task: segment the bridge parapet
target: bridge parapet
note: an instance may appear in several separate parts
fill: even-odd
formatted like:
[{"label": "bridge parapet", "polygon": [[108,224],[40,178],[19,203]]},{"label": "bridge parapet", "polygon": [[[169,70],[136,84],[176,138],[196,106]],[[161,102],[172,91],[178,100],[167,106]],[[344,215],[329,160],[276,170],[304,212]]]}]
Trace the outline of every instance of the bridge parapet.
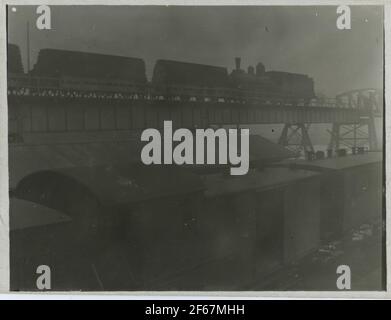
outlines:
[{"label": "bridge parapet", "polygon": [[[50,78],[11,74],[8,78],[8,95],[19,97],[36,97],[66,99],[130,101],[168,101],[201,103],[240,104],[245,104],[273,106],[333,108],[362,109],[361,105],[370,102],[375,105],[374,111],[379,111],[378,93],[373,89],[357,90],[339,95],[335,98],[313,98],[299,99],[295,97],[282,97],[277,93],[270,92],[266,93],[257,91],[241,90],[230,88],[204,88],[189,86],[184,86],[140,84],[118,80],[107,80],[91,78],[78,78],[72,77]],[[368,97],[363,93],[370,93]],[[357,103],[357,94],[359,98]]]},{"label": "bridge parapet", "polygon": [[214,125],[220,126],[227,125],[256,124],[317,123],[359,123],[360,117],[368,115],[365,110],[342,109],[325,107],[283,106],[275,106],[264,104],[250,104],[210,102],[198,103],[174,101],[132,100],[109,101],[102,99],[85,99],[21,96],[9,96],[9,127],[10,133],[21,134],[25,133],[60,132],[79,132],[135,130],[149,128],[160,128],[165,120],[172,120],[174,127],[193,128],[205,128]]}]

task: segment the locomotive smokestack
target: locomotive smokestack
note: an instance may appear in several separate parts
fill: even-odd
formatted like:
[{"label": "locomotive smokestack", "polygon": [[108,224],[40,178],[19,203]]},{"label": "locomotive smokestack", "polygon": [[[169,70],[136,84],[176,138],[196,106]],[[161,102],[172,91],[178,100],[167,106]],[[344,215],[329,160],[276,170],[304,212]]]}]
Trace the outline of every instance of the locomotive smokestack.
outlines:
[{"label": "locomotive smokestack", "polygon": [[235,60],[235,62],[236,70],[240,70],[241,60],[241,58],[240,57],[236,57]]},{"label": "locomotive smokestack", "polygon": [[265,67],[262,63],[258,63],[256,66],[256,74],[257,76],[261,76],[264,75],[265,71]]}]

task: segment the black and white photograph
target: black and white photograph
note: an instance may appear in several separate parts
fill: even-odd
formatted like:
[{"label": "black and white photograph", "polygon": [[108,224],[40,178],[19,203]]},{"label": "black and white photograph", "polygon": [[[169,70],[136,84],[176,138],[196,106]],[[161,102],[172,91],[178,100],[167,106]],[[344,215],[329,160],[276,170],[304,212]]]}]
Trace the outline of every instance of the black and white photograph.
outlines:
[{"label": "black and white photograph", "polygon": [[105,5],[7,5],[7,82],[9,205],[9,276],[11,292],[202,292],[307,292],[386,291],[385,135],[384,127],[385,100],[384,81],[385,37],[383,5],[280,5],[110,5]]}]

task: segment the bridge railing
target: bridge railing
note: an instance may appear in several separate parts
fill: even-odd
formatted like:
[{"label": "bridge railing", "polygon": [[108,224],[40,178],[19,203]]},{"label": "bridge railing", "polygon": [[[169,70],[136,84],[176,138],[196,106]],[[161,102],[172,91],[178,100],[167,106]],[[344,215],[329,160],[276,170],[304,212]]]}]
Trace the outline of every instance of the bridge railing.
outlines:
[{"label": "bridge railing", "polygon": [[270,91],[264,92],[257,90],[242,90],[231,88],[214,88],[187,86],[165,85],[156,85],[149,83],[135,83],[121,80],[88,78],[62,77],[55,78],[47,77],[37,77],[25,75],[10,74],[8,78],[8,95],[17,96],[49,97],[95,99],[132,100],[151,100],[197,102],[211,102],[249,104],[272,106],[282,106],[309,107],[359,109],[366,103],[360,95],[354,96],[357,91],[353,91],[348,94],[339,95],[335,98],[316,97],[308,98],[302,98],[287,95],[281,96],[281,93]]},{"label": "bridge railing", "polygon": [[9,95],[56,96],[68,96],[93,98],[97,97],[125,99],[140,99],[191,101],[235,102],[236,103],[241,102],[246,103],[250,101],[270,103],[274,104],[278,102],[282,103],[286,100],[300,100],[294,96],[281,98],[281,93],[268,91],[263,92],[258,90],[241,90],[232,88],[216,87],[213,88],[205,87],[169,85],[158,85],[147,83],[137,83],[108,79],[82,78],[68,77],[54,78],[36,77],[25,75],[10,75],[8,79]]}]

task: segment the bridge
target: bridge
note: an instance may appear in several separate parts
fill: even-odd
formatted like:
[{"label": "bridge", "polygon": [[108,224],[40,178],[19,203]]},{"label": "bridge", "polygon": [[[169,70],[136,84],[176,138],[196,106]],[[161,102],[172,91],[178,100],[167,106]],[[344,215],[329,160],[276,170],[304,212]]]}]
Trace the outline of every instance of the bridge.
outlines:
[{"label": "bridge", "polygon": [[371,88],[350,91],[338,95],[335,99],[316,98],[308,100],[301,100],[251,94],[225,88],[200,88],[176,86],[166,87],[128,83],[121,81],[108,82],[97,79],[61,78],[36,78],[25,75],[10,75],[8,79],[9,135],[11,143],[24,143],[26,135],[43,135],[56,133],[58,137],[73,133],[80,136],[84,134],[112,132],[133,132],[148,128],[161,128],[164,120],[172,120],[175,128],[183,127],[191,129],[218,126],[256,124],[285,124],[279,142],[286,147],[310,151],[314,151],[308,131],[309,125],[319,123],[332,123],[329,149],[347,147],[352,148],[367,144],[372,151],[378,149],[374,119],[382,116],[383,102],[382,91]]}]

